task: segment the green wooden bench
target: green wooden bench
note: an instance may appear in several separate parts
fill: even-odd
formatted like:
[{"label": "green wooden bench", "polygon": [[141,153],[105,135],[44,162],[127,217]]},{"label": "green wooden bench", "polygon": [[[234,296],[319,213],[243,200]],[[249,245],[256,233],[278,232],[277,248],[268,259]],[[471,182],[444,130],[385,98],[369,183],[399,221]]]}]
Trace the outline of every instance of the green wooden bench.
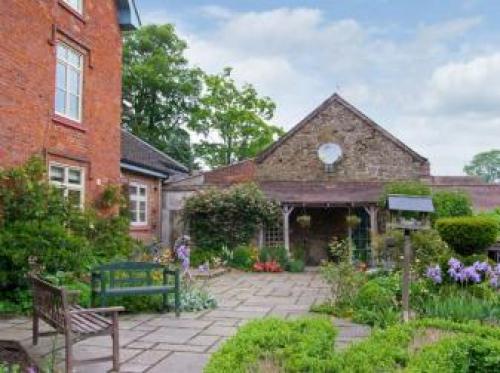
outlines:
[{"label": "green wooden bench", "polygon": [[[168,309],[168,295],[173,293],[175,301],[175,312],[178,317],[180,313],[180,283],[179,270],[171,270],[167,267],[158,263],[146,262],[119,262],[98,266],[93,269],[91,281],[92,286],[91,299],[92,305],[96,305],[97,297],[99,297],[101,307],[105,307],[108,298],[120,296],[163,294],[163,310]],[[162,275],[162,284],[155,284],[153,280],[153,272],[160,272]],[[173,281],[168,282],[173,276]]]}]

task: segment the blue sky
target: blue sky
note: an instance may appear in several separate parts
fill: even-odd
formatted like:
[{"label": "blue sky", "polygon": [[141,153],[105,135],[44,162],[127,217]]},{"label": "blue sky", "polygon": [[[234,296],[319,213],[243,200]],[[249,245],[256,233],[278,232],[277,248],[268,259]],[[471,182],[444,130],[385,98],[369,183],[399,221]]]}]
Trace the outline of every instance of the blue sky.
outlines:
[{"label": "blue sky", "polygon": [[349,101],[431,161],[433,174],[460,174],[464,165],[475,153],[500,147],[500,1],[462,0],[407,1],[375,0],[287,1],[283,0],[227,1],[218,0],[136,0],[144,23],[174,23],[179,33],[189,44],[188,57],[193,64],[215,74],[226,66],[232,66],[238,83],[251,82],[262,94],[272,97],[279,107],[273,122],[287,130],[333,92],[338,92]]}]

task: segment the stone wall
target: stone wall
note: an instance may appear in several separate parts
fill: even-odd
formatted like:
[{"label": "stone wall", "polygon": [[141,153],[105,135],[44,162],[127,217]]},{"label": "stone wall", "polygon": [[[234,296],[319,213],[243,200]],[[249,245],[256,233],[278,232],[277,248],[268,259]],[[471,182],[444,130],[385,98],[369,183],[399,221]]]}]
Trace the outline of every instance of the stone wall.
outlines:
[{"label": "stone wall", "polygon": [[[257,164],[257,177],[260,181],[269,180],[326,181],[382,181],[398,179],[416,179],[429,173],[429,167],[428,162],[416,156],[397,144],[372,125],[367,119],[337,101],[333,100],[324,107],[296,132]],[[339,144],[343,151],[343,158],[336,164],[332,173],[326,173],[324,165],[317,156],[317,151],[320,145],[328,142],[333,142]]]}]

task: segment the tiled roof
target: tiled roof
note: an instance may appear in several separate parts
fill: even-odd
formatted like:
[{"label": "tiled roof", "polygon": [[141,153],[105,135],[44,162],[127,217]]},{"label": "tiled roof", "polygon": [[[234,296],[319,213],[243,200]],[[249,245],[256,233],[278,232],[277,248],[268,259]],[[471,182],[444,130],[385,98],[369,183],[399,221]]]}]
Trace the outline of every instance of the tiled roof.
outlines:
[{"label": "tiled roof", "polygon": [[308,204],[340,204],[363,203],[377,203],[383,189],[383,184],[376,182],[340,182],[334,183],[316,182],[278,181],[259,182],[260,187],[268,197],[285,203]]},{"label": "tiled roof", "polygon": [[141,167],[167,175],[189,172],[188,168],[175,160],[129,132],[122,129],[121,136],[121,161],[136,166]]}]

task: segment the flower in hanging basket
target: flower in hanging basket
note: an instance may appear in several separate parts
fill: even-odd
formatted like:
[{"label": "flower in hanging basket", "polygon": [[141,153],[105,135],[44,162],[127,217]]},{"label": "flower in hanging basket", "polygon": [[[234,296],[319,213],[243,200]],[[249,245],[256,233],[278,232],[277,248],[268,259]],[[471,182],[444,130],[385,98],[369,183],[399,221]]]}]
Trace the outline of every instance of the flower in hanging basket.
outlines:
[{"label": "flower in hanging basket", "polygon": [[361,220],[358,216],[354,215],[348,215],[346,218],[346,223],[348,227],[353,228],[357,227],[361,222]]},{"label": "flower in hanging basket", "polygon": [[303,228],[307,228],[310,227],[311,223],[311,216],[306,214],[305,214],[298,216],[296,220],[299,225]]}]

